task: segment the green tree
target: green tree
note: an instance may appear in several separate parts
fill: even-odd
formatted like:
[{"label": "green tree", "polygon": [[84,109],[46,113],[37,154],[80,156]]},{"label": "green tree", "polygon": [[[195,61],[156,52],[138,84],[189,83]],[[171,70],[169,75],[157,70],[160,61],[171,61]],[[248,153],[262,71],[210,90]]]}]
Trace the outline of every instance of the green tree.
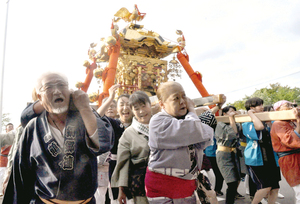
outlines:
[{"label": "green tree", "polygon": [[3,113],[2,118],[2,130],[4,130],[7,123],[9,123],[11,119],[9,117],[9,113]]},{"label": "green tree", "polygon": [[253,97],[258,97],[264,100],[264,105],[272,105],[276,102],[280,100],[286,100],[297,103],[298,105],[300,102],[300,88],[296,87],[292,88],[288,86],[282,86],[278,83],[274,83],[276,84],[271,84],[267,87],[257,90],[250,96],[246,96],[242,99],[234,102],[235,103],[229,103],[229,105],[231,105],[235,106],[238,110],[242,109],[246,110],[245,109],[244,105],[246,100]]}]

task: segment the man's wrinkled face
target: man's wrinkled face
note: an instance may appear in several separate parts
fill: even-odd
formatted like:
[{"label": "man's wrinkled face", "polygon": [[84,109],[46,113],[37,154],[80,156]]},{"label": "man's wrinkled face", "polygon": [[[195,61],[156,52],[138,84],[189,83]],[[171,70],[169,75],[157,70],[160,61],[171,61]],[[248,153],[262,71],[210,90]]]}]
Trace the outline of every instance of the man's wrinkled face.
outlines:
[{"label": "man's wrinkled face", "polygon": [[46,111],[50,113],[59,114],[63,113],[67,111],[69,107],[70,96],[70,92],[68,88],[68,83],[60,76],[56,74],[51,74],[47,76],[42,80],[42,86],[39,91],[38,97],[41,103],[46,110]]}]

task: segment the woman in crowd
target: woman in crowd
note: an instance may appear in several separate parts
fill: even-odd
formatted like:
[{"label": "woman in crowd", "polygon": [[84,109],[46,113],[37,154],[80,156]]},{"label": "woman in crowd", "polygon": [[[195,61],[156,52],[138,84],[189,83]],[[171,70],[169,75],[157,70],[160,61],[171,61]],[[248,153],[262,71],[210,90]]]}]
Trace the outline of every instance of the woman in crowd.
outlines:
[{"label": "woman in crowd", "polygon": [[[98,169],[98,187],[96,192],[94,196],[95,196],[96,202],[98,204],[104,204],[112,203],[109,201],[114,199],[109,195],[112,194],[111,189],[109,186],[109,168],[110,152],[107,152],[97,157]],[[117,103],[114,99],[109,105],[108,109],[105,112],[105,116],[112,118],[117,119],[118,115],[117,114]],[[106,104],[104,103],[108,100],[108,96],[107,98],[104,98],[102,102],[105,107]],[[115,90],[114,86],[111,91]],[[109,94],[114,95],[114,92]]]},{"label": "woman in crowd", "polygon": [[233,204],[237,193],[237,189],[240,181],[240,168],[239,159],[237,153],[237,147],[239,139],[239,127],[235,122],[234,115],[237,115],[235,106],[227,106],[222,109],[222,114],[225,116],[229,116],[229,123],[218,122],[215,132],[215,136],[217,141],[217,152],[216,157],[218,166],[225,181],[228,187],[226,193],[226,204]]},{"label": "woman in crowd", "polygon": [[[181,85],[177,82],[169,81],[160,85],[157,91],[157,95],[162,111],[154,115],[151,120],[149,126],[149,143],[151,154],[145,180],[147,195],[149,203],[196,203],[196,199],[194,192],[197,187],[195,182],[201,168],[203,155],[203,151],[207,146],[211,144],[213,137],[213,129],[207,125],[202,123],[196,114],[192,100],[186,97],[185,93]],[[211,194],[213,192],[215,197],[215,192],[210,190]],[[212,202],[217,203],[216,199]]]},{"label": "woman in crowd", "polygon": [[245,103],[245,107],[248,112],[248,114],[251,118],[253,122],[247,122],[242,124],[243,132],[247,139],[247,145],[244,154],[245,158],[245,162],[248,168],[250,176],[257,187],[257,191],[252,201],[252,204],[258,204],[264,197],[268,197],[268,203],[271,204],[275,203],[278,195],[280,176],[280,170],[276,163],[276,162],[272,146],[270,133],[266,124],[257,118],[254,113],[258,113],[263,112],[263,100],[256,97],[248,99]]},{"label": "woman in crowd", "polygon": [[149,123],[151,116],[151,103],[149,98],[145,92],[141,91],[136,91],[130,96],[129,101],[130,106],[134,115],[131,126],[126,129],[123,134],[119,141],[117,157],[117,164],[112,176],[112,187],[119,187],[119,195],[118,199],[120,204],[126,203],[126,197],[124,187],[128,187],[129,191],[133,197],[134,204],[144,204],[148,203],[146,196],[144,180],[150,151],[148,144],[149,128]]},{"label": "woman in crowd", "polygon": [[[266,105],[265,107],[264,105],[264,110],[262,111],[266,112],[275,111],[273,107],[273,105]],[[272,121],[266,121],[266,123],[269,129],[269,131],[271,131],[272,125]],[[284,195],[279,192],[281,191],[279,188],[278,197],[278,198],[283,199],[284,197]],[[278,157],[276,153],[275,156],[275,157],[278,162]]]},{"label": "woman in crowd", "polygon": [[[116,90],[121,86],[118,84],[114,84],[109,90],[109,96],[106,101],[105,99],[102,104],[98,109],[97,112],[102,116],[107,115],[110,122],[111,123],[114,130],[115,136],[114,145],[110,152],[109,169],[109,181],[111,181],[111,177],[116,165],[117,155],[117,149],[119,141],[119,140],[125,129],[125,128],[129,127],[132,121],[133,114],[129,105],[129,95],[127,94],[120,95],[117,100],[117,115],[115,113],[113,109],[114,109],[114,102],[115,94]],[[117,198],[118,200],[119,189],[117,188],[111,188],[112,190],[113,198],[112,202],[113,204],[118,203]],[[129,200],[132,198],[130,194],[127,194]],[[118,114],[119,118],[115,119],[114,120]]]},{"label": "woman in crowd", "polygon": [[296,203],[299,204],[300,202],[300,112],[299,108],[294,108],[291,102],[285,100],[281,100],[274,104],[274,111],[292,110],[297,120],[276,121],[273,123],[271,131],[272,142],[274,150],[278,154],[279,158],[279,165],[283,175],[288,183],[293,189],[295,191]]}]

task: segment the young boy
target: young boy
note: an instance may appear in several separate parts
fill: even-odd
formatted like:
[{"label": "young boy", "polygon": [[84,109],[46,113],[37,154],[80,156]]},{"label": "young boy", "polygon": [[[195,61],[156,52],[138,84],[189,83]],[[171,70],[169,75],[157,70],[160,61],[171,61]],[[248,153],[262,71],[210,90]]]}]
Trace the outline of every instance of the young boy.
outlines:
[{"label": "young boy", "polygon": [[275,203],[278,195],[279,187],[279,181],[281,180],[280,171],[279,167],[277,166],[272,146],[271,138],[269,130],[267,127],[266,123],[264,123],[257,118],[254,113],[263,112],[263,100],[259,98],[256,97],[248,99],[245,103],[245,107],[248,112],[248,114],[251,118],[253,122],[247,122],[242,124],[243,132],[247,139],[247,145],[244,154],[245,158],[245,162],[248,168],[250,176],[257,187],[257,191],[252,201],[252,204],[258,204],[263,198],[268,196],[268,203]]}]

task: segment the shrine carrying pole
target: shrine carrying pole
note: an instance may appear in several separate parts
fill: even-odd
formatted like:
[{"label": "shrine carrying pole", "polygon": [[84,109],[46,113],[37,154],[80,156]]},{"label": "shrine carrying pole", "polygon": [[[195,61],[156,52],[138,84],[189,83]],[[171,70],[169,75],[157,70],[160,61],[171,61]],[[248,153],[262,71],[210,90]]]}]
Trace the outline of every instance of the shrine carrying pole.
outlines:
[{"label": "shrine carrying pole", "polygon": [[[285,120],[295,120],[296,118],[294,112],[293,114],[293,110],[287,110],[285,111],[278,111],[268,112],[254,113],[257,118],[262,121],[268,121]],[[250,116],[246,114],[243,114],[239,115],[235,115],[234,118],[236,123],[251,122],[252,120]],[[230,123],[229,122],[229,117],[227,116],[217,116],[216,118],[218,122]]]}]

